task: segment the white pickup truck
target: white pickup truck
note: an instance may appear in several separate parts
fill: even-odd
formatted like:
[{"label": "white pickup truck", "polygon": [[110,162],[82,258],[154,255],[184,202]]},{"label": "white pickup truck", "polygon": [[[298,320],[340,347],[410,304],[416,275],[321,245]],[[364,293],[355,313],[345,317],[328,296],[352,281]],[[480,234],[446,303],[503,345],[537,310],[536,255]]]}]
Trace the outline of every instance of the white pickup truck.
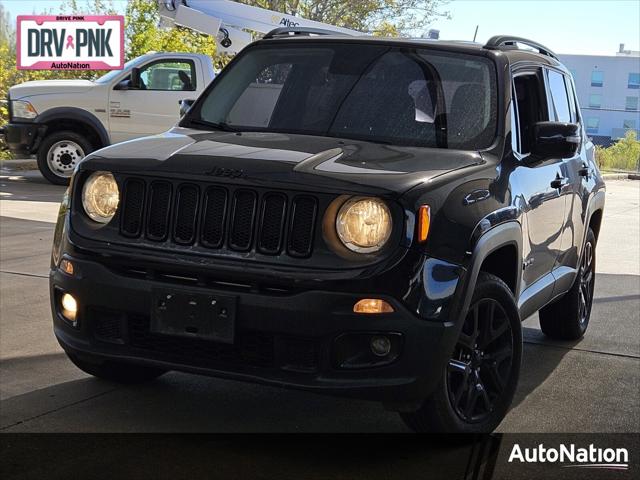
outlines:
[{"label": "white pickup truck", "polygon": [[36,154],[39,168],[45,178],[56,184],[66,184],[79,160],[92,151],[114,143],[166,131],[178,121],[181,100],[195,100],[215,76],[211,58],[205,55],[188,53],[151,53],[136,58],[125,64],[124,70],[113,70],[94,81],[82,80],[51,80],[26,82],[10,88],[8,96],[10,119],[4,129],[5,141],[14,154]]}]

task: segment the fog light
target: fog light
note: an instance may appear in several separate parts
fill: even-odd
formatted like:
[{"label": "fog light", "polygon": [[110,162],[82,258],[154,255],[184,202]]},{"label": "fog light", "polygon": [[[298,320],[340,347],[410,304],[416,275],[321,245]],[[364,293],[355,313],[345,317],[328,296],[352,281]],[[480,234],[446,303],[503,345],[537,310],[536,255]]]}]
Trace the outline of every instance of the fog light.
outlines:
[{"label": "fog light", "polygon": [[391,342],[389,338],[385,336],[375,336],[371,338],[370,345],[371,350],[374,355],[381,357],[387,356],[390,352],[391,348]]},{"label": "fog light", "polygon": [[61,297],[62,314],[66,319],[74,323],[76,319],[77,309],[77,303],[75,299],[72,295],[66,293]]},{"label": "fog light", "polygon": [[357,302],[354,306],[353,311],[356,313],[370,314],[389,313],[394,312],[393,307],[387,302],[381,299],[362,299]]},{"label": "fog light", "polygon": [[72,262],[66,259],[62,259],[60,262],[60,268],[61,270],[69,275],[73,275],[74,273],[74,267]]}]

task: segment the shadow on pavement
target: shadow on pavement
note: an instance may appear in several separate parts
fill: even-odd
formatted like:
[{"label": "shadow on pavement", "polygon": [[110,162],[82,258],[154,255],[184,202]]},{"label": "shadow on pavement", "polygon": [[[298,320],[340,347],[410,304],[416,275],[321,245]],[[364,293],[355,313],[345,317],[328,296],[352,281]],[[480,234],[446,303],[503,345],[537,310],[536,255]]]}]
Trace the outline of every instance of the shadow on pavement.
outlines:
[{"label": "shadow on pavement", "polygon": [[[53,185],[41,176],[38,171],[14,171],[0,170],[0,201],[7,201],[16,200],[38,202],[52,202],[59,203],[66,189],[66,186],[61,186]],[[34,192],[34,185],[37,185],[36,189]]]}]

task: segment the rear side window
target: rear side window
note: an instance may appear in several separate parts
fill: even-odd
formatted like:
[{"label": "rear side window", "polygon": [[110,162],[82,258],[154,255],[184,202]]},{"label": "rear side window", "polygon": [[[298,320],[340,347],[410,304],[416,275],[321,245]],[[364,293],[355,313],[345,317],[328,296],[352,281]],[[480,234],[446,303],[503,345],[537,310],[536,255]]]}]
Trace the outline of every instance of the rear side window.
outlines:
[{"label": "rear side window", "polygon": [[549,109],[551,120],[568,123],[572,122],[572,116],[565,82],[564,75],[552,70],[547,70],[547,74],[550,102]]},{"label": "rear side window", "polygon": [[568,93],[568,97],[571,116],[571,121],[574,123],[580,123],[580,121],[577,109],[577,102],[574,88],[572,79],[569,77],[565,77],[566,88]]}]

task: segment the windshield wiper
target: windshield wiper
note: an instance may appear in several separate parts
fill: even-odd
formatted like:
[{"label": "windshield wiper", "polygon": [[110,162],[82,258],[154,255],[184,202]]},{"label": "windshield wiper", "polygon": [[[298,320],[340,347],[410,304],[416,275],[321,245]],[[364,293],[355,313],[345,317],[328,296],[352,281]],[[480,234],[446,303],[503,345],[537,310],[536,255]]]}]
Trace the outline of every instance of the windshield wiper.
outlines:
[{"label": "windshield wiper", "polygon": [[208,127],[217,130],[228,132],[238,132],[238,130],[223,122],[218,123],[214,122],[210,122],[198,119],[189,119],[188,121],[190,125],[196,125]]}]

